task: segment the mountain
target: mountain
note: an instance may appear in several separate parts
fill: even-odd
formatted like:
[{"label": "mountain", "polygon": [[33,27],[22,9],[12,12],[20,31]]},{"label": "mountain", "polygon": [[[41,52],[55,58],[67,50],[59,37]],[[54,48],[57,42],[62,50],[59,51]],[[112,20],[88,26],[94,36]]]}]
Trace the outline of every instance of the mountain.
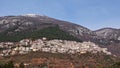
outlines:
[{"label": "mountain", "polygon": [[105,28],[94,31],[91,30],[87,28],[80,25],[75,24],[70,22],[59,20],[52,18],[51,18],[47,16],[42,15],[30,14],[25,14],[27,15],[11,16],[6,16],[0,17],[0,31],[1,35],[3,32],[5,36],[6,34],[9,35],[15,34],[17,32],[27,32],[25,31],[29,32],[36,31],[46,28],[51,27],[56,27],[56,26],[60,28],[62,30],[79,39],[85,41],[90,41],[95,42],[101,44],[105,44],[105,42],[109,43],[113,42],[117,42],[115,41],[119,42],[120,40],[120,29],[109,28]]},{"label": "mountain", "polygon": [[94,32],[98,35],[97,36],[104,38],[117,40],[120,40],[120,29],[108,28],[105,28],[97,30]]},{"label": "mountain", "polygon": [[36,15],[32,14],[26,14],[28,15],[16,16],[5,16],[0,18],[0,33],[6,33],[3,35],[8,34],[6,35],[11,35],[17,32],[24,32],[29,31],[27,32],[40,30],[45,28],[57,26],[58,27],[62,30],[68,33],[73,36],[79,38],[77,39],[85,40],[89,40],[90,37],[91,39],[91,37],[96,35],[95,33],[88,29],[82,26],[68,22],[55,19],[45,16]]},{"label": "mountain", "polygon": [[[99,45],[103,47],[107,47],[109,51],[118,56],[120,56],[120,51],[119,53],[120,47],[120,29],[110,28],[104,28],[94,31],[97,35],[97,36],[99,39],[98,43]],[[102,43],[103,44],[101,44],[101,43]],[[99,43],[100,43],[100,44],[99,44]]]},{"label": "mountain", "polygon": [[[71,66],[76,66],[73,68],[87,68],[87,67],[84,66],[88,66],[88,68],[101,68],[100,66],[106,67],[106,65],[110,65],[117,61],[118,61],[116,56],[120,56],[120,29],[108,28],[104,28],[94,31],[91,30],[83,26],[79,25],[69,22],[56,19],[46,16],[42,15],[30,14],[25,14],[27,15],[11,16],[6,16],[0,17],[0,42],[14,42],[18,44],[17,42],[23,39],[28,39],[33,40],[45,37],[49,40],[57,39],[62,40],[70,40],[79,42],[83,42],[87,41],[92,42],[100,46],[101,47],[105,47],[105,50],[102,51],[106,52],[107,48],[112,54],[113,55],[108,55],[100,53],[96,53],[94,54],[88,53],[80,55],[76,54],[69,54],[69,55],[65,53],[65,54],[54,53],[46,52],[48,53],[40,52],[34,52],[23,55],[13,55],[12,58],[16,58],[12,61],[16,62],[20,61],[21,62],[31,62],[31,64],[33,60],[31,59],[44,60],[45,58],[45,61],[48,60],[44,63],[49,63],[48,61],[53,64],[54,65],[57,63],[59,65],[62,63],[67,63],[73,65]],[[5,60],[10,58],[8,57],[2,57]],[[89,48],[88,43],[86,47],[85,45],[85,48]],[[42,43],[47,44],[47,42],[44,42]],[[66,43],[64,42],[60,42],[64,44]],[[1,50],[0,52],[2,52],[2,48]],[[63,66],[65,65],[67,64],[63,64]],[[116,66],[116,63],[115,65],[112,66]],[[53,46],[53,45],[54,44],[50,45]],[[5,45],[4,43],[3,45]],[[75,47],[74,45],[73,47]],[[76,48],[78,48],[77,46]],[[97,49],[96,47],[95,49]],[[30,56],[32,57],[29,57]],[[24,58],[21,58],[22,57]],[[22,59],[24,60],[21,60]],[[82,67],[79,67],[80,66]]]},{"label": "mountain", "polygon": [[109,28],[105,28],[94,31],[91,30],[87,28],[80,25],[75,24],[70,22],[59,20],[52,18],[42,15],[30,14],[25,14],[27,15],[11,16],[6,16],[0,17],[0,34],[7,35],[11,35],[9,36],[16,34],[14,33],[19,33],[19,35],[22,31],[24,35],[24,32],[29,32],[41,30],[45,28],[52,27],[59,27],[59,29],[67,33],[68,33],[73,36],[83,41],[90,41],[100,44],[107,44],[107,45],[113,42],[120,42],[120,29]]}]

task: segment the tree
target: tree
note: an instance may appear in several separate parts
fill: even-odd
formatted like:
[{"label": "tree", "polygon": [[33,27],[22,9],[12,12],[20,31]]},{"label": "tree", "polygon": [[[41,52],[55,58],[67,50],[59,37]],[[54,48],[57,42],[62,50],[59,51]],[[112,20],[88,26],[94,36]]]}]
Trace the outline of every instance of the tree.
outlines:
[{"label": "tree", "polygon": [[7,68],[14,68],[14,66],[13,61],[9,61],[6,65]]},{"label": "tree", "polygon": [[19,67],[21,68],[25,68],[23,61],[22,64],[21,62]]}]

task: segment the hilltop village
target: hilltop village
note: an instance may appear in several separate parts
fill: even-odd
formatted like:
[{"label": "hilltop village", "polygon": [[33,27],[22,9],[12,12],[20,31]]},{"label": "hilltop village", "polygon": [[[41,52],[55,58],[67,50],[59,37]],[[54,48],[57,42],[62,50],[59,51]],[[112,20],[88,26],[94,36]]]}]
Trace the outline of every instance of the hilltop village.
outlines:
[{"label": "hilltop village", "polygon": [[19,54],[26,54],[32,51],[35,52],[39,51],[46,52],[55,53],[59,53],[74,54],[81,54],[89,52],[93,53],[102,52],[108,55],[111,55],[111,52],[109,52],[108,53],[107,48],[102,48],[95,44],[91,42],[78,42],[74,41],[60,40],[56,39],[52,40],[47,40],[45,37],[41,39],[37,39],[33,41],[34,40],[28,39],[24,39],[19,42],[1,42],[0,45],[0,56],[9,56]]}]

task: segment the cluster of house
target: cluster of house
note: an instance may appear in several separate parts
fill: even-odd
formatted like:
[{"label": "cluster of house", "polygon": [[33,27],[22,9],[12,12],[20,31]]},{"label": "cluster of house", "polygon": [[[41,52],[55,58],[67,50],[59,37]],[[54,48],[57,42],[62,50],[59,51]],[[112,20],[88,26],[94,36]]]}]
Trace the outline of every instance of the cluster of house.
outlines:
[{"label": "cluster of house", "polygon": [[42,38],[44,39],[38,39],[33,41],[29,39],[24,39],[19,42],[15,43],[11,42],[1,42],[0,45],[0,50],[1,48],[0,52],[0,56],[9,56],[19,54],[26,54],[32,51],[36,52],[37,51],[49,52],[54,53],[61,53],[74,54],[79,53],[77,54],[82,54],[88,52],[94,53],[101,52],[108,54],[106,55],[111,55],[111,52],[109,52],[108,53],[107,48],[102,48],[95,44],[91,42],[81,42],[83,43],[74,41],[60,40],[55,39],[53,40],[46,40],[46,38]]}]

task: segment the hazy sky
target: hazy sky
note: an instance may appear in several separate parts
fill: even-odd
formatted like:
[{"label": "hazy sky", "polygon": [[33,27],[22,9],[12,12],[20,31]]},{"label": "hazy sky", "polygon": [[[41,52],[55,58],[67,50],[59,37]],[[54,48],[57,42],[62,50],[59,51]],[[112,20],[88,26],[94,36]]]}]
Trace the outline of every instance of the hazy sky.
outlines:
[{"label": "hazy sky", "polygon": [[59,19],[72,22],[86,27],[92,29],[90,30],[95,30],[100,28],[107,27],[120,28],[120,0],[0,0],[0,16],[13,15],[30,14],[39,14],[44,15],[58,19]]}]

